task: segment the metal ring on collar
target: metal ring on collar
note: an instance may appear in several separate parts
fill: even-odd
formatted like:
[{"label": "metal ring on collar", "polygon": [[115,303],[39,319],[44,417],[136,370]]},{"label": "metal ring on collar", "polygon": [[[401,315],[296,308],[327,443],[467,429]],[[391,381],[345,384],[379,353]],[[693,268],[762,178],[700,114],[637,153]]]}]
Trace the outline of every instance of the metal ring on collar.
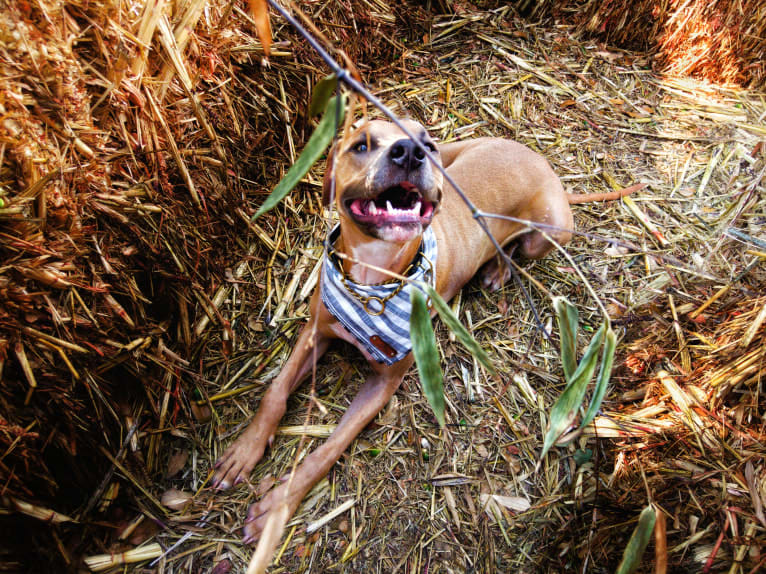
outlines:
[{"label": "metal ring on collar", "polygon": [[[379,297],[375,296],[371,296],[362,301],[364,309],[369,315],[374,316],[378,316],[382,315],[385,311],[386,305],[386,301]],[[368,308],[368,304],[373,301],[376,301],[380,306],[380,310],[376,311]]]}]

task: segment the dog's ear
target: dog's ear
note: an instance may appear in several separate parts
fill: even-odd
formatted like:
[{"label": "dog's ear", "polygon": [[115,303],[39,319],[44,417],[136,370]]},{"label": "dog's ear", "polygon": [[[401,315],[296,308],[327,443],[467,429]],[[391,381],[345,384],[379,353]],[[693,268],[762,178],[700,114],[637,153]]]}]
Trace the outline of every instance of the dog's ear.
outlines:
[{"label": "dog's ear", "polygon": [[322,204],[324,207],[328,207],[330,203],[330,195],[332,180],[333,161],[336,145],[333,145],[327,155],[326,166],[325,173],[323,179],[322,200]]}]

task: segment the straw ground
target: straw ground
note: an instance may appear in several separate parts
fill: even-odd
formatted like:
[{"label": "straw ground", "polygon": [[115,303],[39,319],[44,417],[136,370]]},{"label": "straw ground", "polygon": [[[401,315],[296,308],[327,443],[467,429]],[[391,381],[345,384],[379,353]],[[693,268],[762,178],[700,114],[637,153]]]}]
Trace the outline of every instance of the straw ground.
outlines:
[{"label": "straw ground", "polygon": [[[382,414],[310,495],[289,524],[273,572],[613,572],[642,508],[652,502],[661,517],[641,571],[651,571],[655,560],[670,571],[755,572],[764,561],[764,103],[762,95],[657,77],[645,55],[607,48],[577,37],[570,27],[532,26],[506,8],[482,13],[469,8],[428,24],[422,11],[394,14],[384,4],[361,2],[372,16],[367,20],[331,1],[311,15],[328,37],[351,52],[375,92],[397,111],[423,121],[441,141],[492,134],[511,137],[545,154],[572,193],[607,191],[637,183],[648,184],[629,201],[584,205],[574,208],[577,228],[593,235],[577,238],[567,248],[609,309],[620,337],[615,375],[601,413],[580,439],[552,451],[536,472],[548,409],[564,386],[555,343],[546,343],[535,329],[531,311],[512,284],[498,293],[485,293],[475,281],[455,300],[453,306],[502,370],[493,380],[436,323],[445,371],[448,426],[443,434],[424,401],[414,371]],[[54,341],[39,335],[48,323],[46,302],[24,311],[21,354],[12,345],[5,372],[15,375],[34,401],[56,367],[68,371],[72,388],[83,386],[60,357],[87,376],[87,390],[71,407],[80,417],[74,426],[95,428],[106,462],[77,475],[96,477],[82,502],[45,497],[41,479],[13,486],[2,502],[18,521],[19,502],[31,498],[80,520],[40,524],[52,538],[37,538],[72,562],[77,550],[122,552],[136,542],[159,543],[167,552],[155,566],[137,566],[136,571],[243,571],[252,550],[241,545],[239,534],[248,505],[330,432],[364,375],[364,361],[350,347],[337,347],[318,366],[313,386],[309,382],[291,400],[280,434],[249,483],[227,493],[212,492],[207,482],[211,465],[256,409],[265,386],[278,370],[307,312],[307,300],[317,276],[326,216],[319,207],[320,165],[280,208],[248,225],[250,215],[296,155],[310,128],[305,113],[310,85],[321,76],[321,65],[275,20],[276,44],[271,69],[259,68],[259,44],[248,33],[247,15],[215,5],[208,14],[199,6],[190,49],[185,52],[180,13],[169,30],[135,45],[154,45],[163,60],[144,59],[147,69],[96,84],[105,98],[98,124],[48,121],[66,168],[81,167],[94,182],[108,176],[119,183],[97,194],[66,170],[56,181],[78,201],[99,231],[86,230],[88,256],[35,253],[36,267],[25,249],[12,270],[14,278],[45,269],[50,261],[70,262],[32,294],[58,289],[52,307],[71,311],[77,332],[62,319]],[[595,327],[600,321],[593,301],[567,261],[556,255],[526,267],[526,281],[544,321],[553,322],[548,293],[567,296],[579,309],[582,323]],[[36,444],[22,432],[31,422],[15,426],[13,457]],[[77,364],[69,358],[82,352],[63,345],[80,343],[84,331],[95,350]],[[108,34],[92,44],[117,59],[117,45]],[[76,434],[29,426],[54,442]],[[113,13],[114,21],[133,31],[139,19]],[[22,202],[9,205],[39,210],[29,186]],[[409,17],[408,38],[393,35],[394,25]],[[361,42],[353,35],[361,28],[379,42]],[[84,36],[95,33],[78,11]],[[121,384],[135,391],[125,398],[116,390]],[[96,286],[94,275],[113,278]]]},{"label": "straw ground", "polygon": [[[556,349],[540,340],[524,301],[512,286],[498,294],[486,294],[474,283],[454,305],[482,343],[492,351],[504,375],[491,381],[441,328],[450,423],[447,433],[440,434],[413,375],[394,401],[308,499],[288,528],[275,571],[477,572],[544,571],[613,571],[642,507],[651,501],[665,518],[662,543],[651,546],[647,566],[656,553],[676,571],[750,571],[762,560],[763,523],[758,511],[763,485],[760,376],[764,369],[762,322],[754,322],[764,306],[760,224],[763,220],[762,102],[755,96],[653,77],[642,57],[572,40],[565,29],[538,30],[509,19],[502,10],[437,21],[428,40],[396,66],[396,74],[380,74],[376,90],[391,107],[427,123],[441,140],[504,134],[544,152],[573,192],[606,191],[640,182],[649,185],[630,202],[582,206],[577,211],[578,229],[628,246],[612,246],[597,237],[580,238],[569,248],[623,331],[622,360],[603,412],[581,439],[551,457],[534,473],[546,411],[562,388]],[[364,372],[361,359],[345,348],[320,363],[316,382],[293,400],[282,434],[247,486],[227,500],[238,516],[258,495],[328,434]],[[325,228],[319,218],[299,229],[309,242],[284,227],[285,243],[300,244],[282,271],[282,292],[272,301],[280,336],[304,313]],[[599,319],[593,303],[567,263],[553,256],[526,269],[541,285],[535,301],[548,320],[552,314],[544,290],[571,298],[594,327]],[[234,433],[254,409],[250,397],[220,408],[221,419]],[[758,334],[745,346],[740,343],[749,327]],[[721,290],[726,291],[698,315],[694,313]],[[279,365],[277,360],[260,377],[267,381]],[[264,312],[262,329],[272,332]]]}]

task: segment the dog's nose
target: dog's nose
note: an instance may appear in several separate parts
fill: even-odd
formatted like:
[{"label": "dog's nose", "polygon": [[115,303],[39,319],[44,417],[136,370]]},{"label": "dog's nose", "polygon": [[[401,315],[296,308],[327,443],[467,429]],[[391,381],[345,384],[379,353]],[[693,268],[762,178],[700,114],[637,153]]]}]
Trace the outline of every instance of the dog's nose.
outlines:
[{"label": "dog's nose", "polygon": [[402,139],[393,144],[389,152],[389,157],[392,163],[403,168],[413,170],[421,167],[424,163],[426,156],[423,150],[415,145],[410,139]]}]

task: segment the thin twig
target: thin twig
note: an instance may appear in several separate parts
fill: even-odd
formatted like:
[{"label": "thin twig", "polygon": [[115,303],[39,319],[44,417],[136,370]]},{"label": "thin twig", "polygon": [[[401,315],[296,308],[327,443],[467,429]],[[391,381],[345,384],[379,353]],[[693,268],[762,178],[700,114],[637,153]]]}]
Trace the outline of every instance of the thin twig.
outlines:
[{"label": "thin twig", "polygon": [[494,246],[498,254],[509,268],[523,295],[532,310],[537,327],[546,339],[550,340],[550,335],[545,328],[531,297],[521,281],[513,266],[510,258],[489,230],[485,217],[470,200],[460,187],[441,164],[435,155],[428,150],[388,107],[368,90],[363,84],[352,77],[347,70],[341,67],[290,13],[274,0],[268,0],[270,5],[280,13],[309,43],[334,72],[339,82],[344,84],[353,91],[359,94],[381,111],[385,115],[424,153],[434,167],[442,173],[445,179],[453,188],[469,209],[473,217]]}]

